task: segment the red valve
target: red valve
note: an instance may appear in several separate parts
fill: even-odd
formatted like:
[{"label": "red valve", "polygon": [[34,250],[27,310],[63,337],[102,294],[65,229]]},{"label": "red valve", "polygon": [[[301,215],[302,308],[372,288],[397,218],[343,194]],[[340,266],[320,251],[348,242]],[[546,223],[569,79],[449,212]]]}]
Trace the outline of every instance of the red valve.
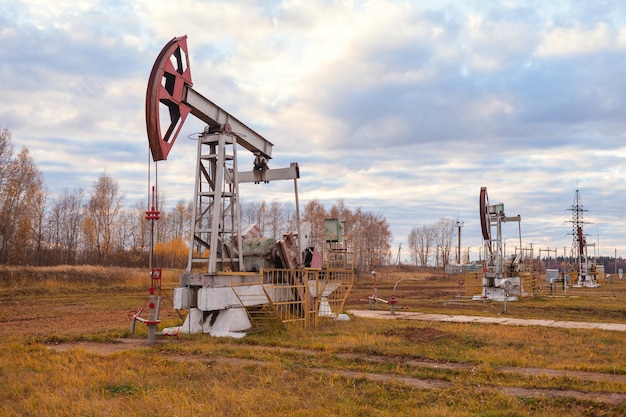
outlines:
[{"label": "red valve", "polygon": [[155,205],[155,197],[156,189],[153,185],[152,190],[152,201],[151,210],[145,212],[146,214],[146,220],[159,220],[160,216],[160,211],[156,210]]},{"label": "red valve", "polygon": [[150,211],[146,211],[146,220],[159,220],[160,216],[160,211],[155,210],[155,209],[153,206]]}]

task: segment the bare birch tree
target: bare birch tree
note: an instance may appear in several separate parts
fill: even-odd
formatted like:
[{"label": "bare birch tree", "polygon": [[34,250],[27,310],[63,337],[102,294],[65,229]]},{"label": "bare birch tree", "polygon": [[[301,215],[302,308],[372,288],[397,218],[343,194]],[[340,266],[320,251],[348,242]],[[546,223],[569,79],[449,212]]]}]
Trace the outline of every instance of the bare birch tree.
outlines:
[{"label": "bare birch tree", "polygon": [[87,215],[89,219],[88,226],[92,228],[92,234],[93,242],[97,251],[97,261],[100,263],[105,263],[112,250],[113,229],[121,214],[123,197],[119,190],[119,186],[116,180],[104,173],[98,179],[94,185],[93,193],[87,205]]},{"label": "bare birch tree", "polygon": [[48,226],[49,245],[54,262],[60,263],[75,264],[79,254],[83,221],[84,190],[81,187],[73,190],[64,190],[62,194],[55,199],[48,214]]},{"label": "bare birch tree", "polygon": [[412,259],[417,266],[423,267],[427,266],[432,253],[433,245],[435,241],[435,231],[433,225],[424,225],[419,227],[414,227],[409,234],[409,248]]},{"label": "bare birch tree", "polygon": [[438,266],[444,266],[449,263],[454,235],[456,222],[452,219],[441,218],[434,226],[434,234],[441,263],[437,262]]},{"label": "bare birch tree", "polygon": [[279,239],[284,231],[285,224],[284,213],[281,202],[276,201],[272,201],[269,206],[266,212],[266,218],[265,222],[267,230],[266,234],[267,236],[275,239]]}]

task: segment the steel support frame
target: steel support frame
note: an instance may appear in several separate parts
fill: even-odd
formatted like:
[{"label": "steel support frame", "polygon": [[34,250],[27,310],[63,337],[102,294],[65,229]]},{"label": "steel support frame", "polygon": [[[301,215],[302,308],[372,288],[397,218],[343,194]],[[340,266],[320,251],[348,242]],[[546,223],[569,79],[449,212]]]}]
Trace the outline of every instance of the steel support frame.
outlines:
[{"label": "steel support frame", "polygon": [[237,161],[237,137],[232,132],[222,131],[214,132],[208,127],[198,139],[192,227],[189,256],[186,271],[191,273],[196,264],[206,264],[206,274],[213,275],[226,271],[244,271],[242,252],[241,231],[241,216],[240,212]]}]

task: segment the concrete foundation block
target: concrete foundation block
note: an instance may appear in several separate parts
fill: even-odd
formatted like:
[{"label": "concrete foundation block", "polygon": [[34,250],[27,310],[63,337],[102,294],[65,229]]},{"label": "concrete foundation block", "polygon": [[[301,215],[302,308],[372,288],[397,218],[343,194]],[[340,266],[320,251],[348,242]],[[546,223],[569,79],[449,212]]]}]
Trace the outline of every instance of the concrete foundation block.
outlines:
[{"label": "concrete foundation block", "polygon": [[179,330],[183,333],[188,333],[192,334],[197,333],[201,333],[203,330],[203,312],[200,310],[195,308],[191,308],[183,324]]},{"label": "concrete foundation block", "polygon": [[240,302],[233,290],[229,287],[222,287],[220,288],[202,288],[198,290],[198,309],[205,311],[222,310],[234,306],[241,306]]},{"label": "concrete foundation block", "polygon": [[[230,308],[228,309],[220,310],[209,315],[203,324],[202,332],[211,334],[213,336],[230,336],[232,332],[239,332],[248,330],[251,326],[248,316],[244,308]],[[215,316],[212,314],[218,314]]]},{"label": "concrete foundation block", "polygon": [[191,302],[190,296],[191,292],[190,288],[184,287],[179,287],[174,289],[173,300],[174,308],[179,310],[186,309],[190,308],[190,300]]},{"label": "concrete foundation block", "polygon": [[269,302],[268,298],[262,286],[260,285],[245,285],[241,286],[234,287],[234,289],[241,300],[242,304],[246,306],[250,306],[266,304]]}]

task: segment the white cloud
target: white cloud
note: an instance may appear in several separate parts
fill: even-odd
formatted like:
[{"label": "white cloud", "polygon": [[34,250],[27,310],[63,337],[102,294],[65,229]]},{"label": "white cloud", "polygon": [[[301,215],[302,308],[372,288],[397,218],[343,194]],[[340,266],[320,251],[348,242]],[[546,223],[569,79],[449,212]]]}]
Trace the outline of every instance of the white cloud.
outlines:
[{"label": "white cloud", "polygon": [[587,54],[594,53],[606,50],[612,47],[616,44],[616,37],[607,24],[600,23],[592,27],[588,27],[582,24],[578,24],[572,27],[559,27],[549,28],[544,32],[542,41],[536,50],[537,56],[561,56]]},{"label": "white cloud", "polygon": [[[623,246],[624,164],[624,115],[626,26],[621,5],[559,2],[454,2],[449,4],[433,1],[189,1],[84,2],[12,0],[0,6],[0,75],[5,81],[0,109],[0,125],[11,128],[17,145],[27,145],[54,190],[79,186],[88,189],[103,170],[118,178],[127,197],[145,195],[147,148],[143,107],[148,74],[158,53],[168,40],[187,33],[194,88],[275,143],[273,167],[282,167],[293,161],[300,162],[302,177],[299,183],[302,204],[316,197],[330,206],[340,198],[350,207],[380,212],[388,218],[397,244],[406,240],[410,228],[446,217],[464,220],[464,240],[476,256],[481,242],[477,212],[479,187],[488,186],[489,195],[523,217],[522,232],[539,245],[569,246],[566,211],[578,186],[606,245]],[[189,118],[169,158],[159,165],[160,189],[172,201],[191,198],[195,145],[185,137],[202,129],[202,122]],[[254,197],[292,201],[292,183],[243,189],[243,199]],[[241,155],[240,169],[247,169],[250,157]]]}]

